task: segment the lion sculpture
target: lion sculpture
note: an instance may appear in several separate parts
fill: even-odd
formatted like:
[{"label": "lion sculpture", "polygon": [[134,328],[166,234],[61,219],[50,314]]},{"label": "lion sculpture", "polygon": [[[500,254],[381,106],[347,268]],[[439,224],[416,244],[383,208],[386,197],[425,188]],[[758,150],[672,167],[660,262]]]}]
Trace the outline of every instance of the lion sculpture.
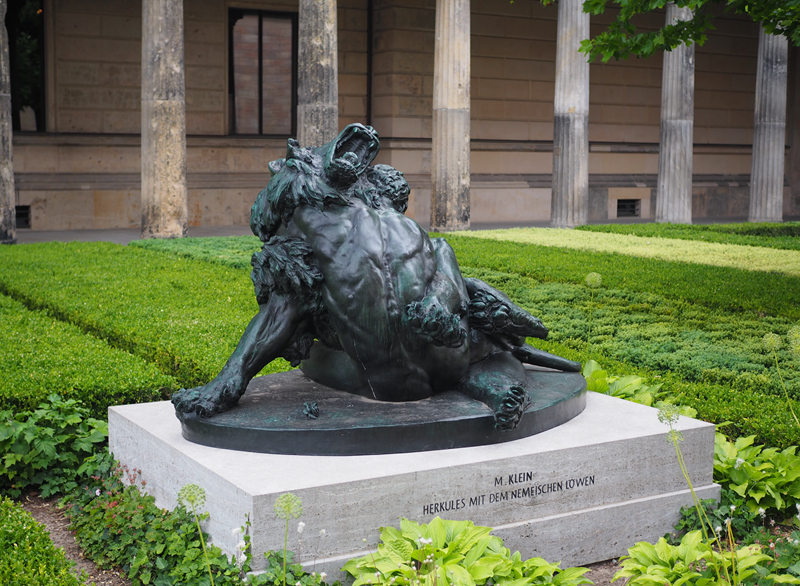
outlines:
[{"label": "lion sculpture", "polygon": [[235,406],[251,379],[275,357],[284,357],[318,383],[383,401],[421,400],[438,392],[455,389],[486,404],[494,414],[495,428],[503,430],[516,428],[529,402],[524,363],[569,371],[580,371],[580,365],[526,345],[526,337],[544,338],[548,332],[539,320],[511,302],[505,295],[480,280],[462,277],[452,248],[441,238],[431,238],[417,223],[404,215],[410,190],[402,173],[387,165],[371,165],[380,148],[376,130],[360,124],[350,124],[331,142],[318,148],[306,148],[290,138],[286,158],[270,162],[271,180],[258,196],[251,212],[251,229],[264,242],[261,250],[253,255],[252,277],[260,310],[247,327],[237,347],[217,377],[204,386],[177,392],[171,397],[179,417],[187,412],[207,417]]}]

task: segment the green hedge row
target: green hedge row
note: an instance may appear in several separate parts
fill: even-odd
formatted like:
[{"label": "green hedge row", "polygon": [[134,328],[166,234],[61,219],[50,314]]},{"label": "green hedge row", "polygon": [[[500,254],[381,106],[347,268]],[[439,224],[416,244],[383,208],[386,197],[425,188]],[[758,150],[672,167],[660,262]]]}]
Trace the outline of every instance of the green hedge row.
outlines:
[{"label": "green hedge row", "polygon": [[[790,288],[798,280],[776,275],[573,251],[448,235],[467,275],[479,277],[507,292],[513,299],[543,319],[551,331],[551,339],[538,346],[583,361],[593,358],[615,373],[637,372],[651,378],[663,378],[708,420],[720,423],[733,418],[737,428],[771,445],[791,444],[791,420],[771,356],[764,351],[762,337],[767,333],[785,334],[797,316],[798,288]],[[181,386],[199,384],[211,378],[227,358],[256,308],[248,273],[249,258],[260,242],[252,237],[212,239],[153,240],[126,247],[100,243],[30,245],[0,249],[0,290],[110,343],[158,366]],[[800,377],[785,347],[778,354],[788,392],[800,399]],[[751,293],[735,302],[723,280],[739,275]],[[591,290],[582,282],[589,271],[601,272],[604,286]],[[750,311],[733,311],[732,305],[748,304]],[[98,390],[93,408],[107,398]],[[751,412],[737,408],[741,405],[761,405]],[[33,391],[14,384],[23,396]],[[282,362],[272,366],[271,370],[287,368]]]},{"label": "green hedge row", "polygon": [[579,230],[623,234],[629,234],[646,237],[659,237],[722,243],[800,250],[800,222],[786,222],[782,223],[743,223],[694,225],[651,223],[639,224],[624,224],[590,225],[578,227]]},{"label": "green hedge row", "polygon": [[7,586],[77,586],[85,583],[72,569],[75,565],[66,558],[64,551],[53,544],[45,527],[40,524],[18,504],[6,497],[0,497],[0,584]]},{"label": "green hedge row", "polygon": [[254,236],[234,236],[230,237],[163,239],[152,239],[131,241],[130,246],[167,253],[197,260],[201,260],[221,264],[236,269],[251,270],[251,255],[262,247],[262,242]]},{"label": "green hedge row", "polygon": [[731,312],[748,312],[752,315],[777,316],[791,320],[800,320],[800,278],[774,273],[767,273],[641,258],[615,254],[563,249],[504,241],[489,241],[456,234],[447,234],[446,238],[453,248],[462,267],[475,267],[530,277],[538,282],[561,282],[582,283],[589,271],[602,274],[604,285],[612,289],[654,294]]},{"label": "green hedge row", "polygon": [[[181,386],[192,386],[206,382],[217,373],[234,348],[244,328],[257,310],[252,285],[247,272],[132,247],[99,242],[90,242],[36,244],[0,248],[0,262],[3,268],[0,278],[0,291],[22,302],[29,308],[46,311],[56,318],[74,324],[86,332],[103,339],[113,346],[130,352],[156,365],[164,372],[174,376]],[[274,368],[286,368],[285,363]]]},{"label": "green hedge row", "polygon": [[0,294],[0,373],[0,402],[4,407],[22,411],[34,408],[53,392],[63,397],[78,399],[98,417],[105,418],[107,405],[164,399],[178,387],[174,378],[159,371],[154,365],[128,353],[112,347],[102,340],[86,334],[74,325],[55,320],[43,313],[29,310],[20,303]]},{"label": "green hedge row", "polygon": [[[509,242],[473,241],[472,258],[480,266],[462,266],[463,274],[483,279],[509,294],[515,301],[542,319],[552,332],[549,341],[534,343],[541,348],[580,361],[595,359],[612,372],[635,372],[663,383],[705,419],[719,423],[735,421],[731,428],[745,434],[754,434],[771,445],[797,444],[797,431],[787,409],[782,387],[770,355],[765,350],[762,337],[767,333],[785,334],[794,322],[783,317],[761,317],[754,312],[734,312],[688,302],[678,294],[673,296],[608,286],[608,276],[603,273],[603,287],[591,290],[583,283],[588,268],[583,266],[572,267],[573,282],[538,282],[531,277],[486,267],[503,266],[504,261],[497,259],[497,248],[504,249]],[[258,241],[254,238],[147,241],[137,245],[183,256],[203,258],[227,265],[244,267]],[[777,351],[784,378],[790,392],[800,399],[800,373],[793,367],[793,357],[785,346]],[[546,273],[554,270],[540,258],[530,261],[523,257],[511,256],[516,265],[535,263]],[[703,280],[708,272],[717,274],[717,269],[704,266],[692,266],[694,279]],[[773,277],[762,273],[747,273],[754,282]],[[793,401],[795,410],[800,413],[800,403]],[[643,266],[652,266],[659,261],[648,261]]]}]

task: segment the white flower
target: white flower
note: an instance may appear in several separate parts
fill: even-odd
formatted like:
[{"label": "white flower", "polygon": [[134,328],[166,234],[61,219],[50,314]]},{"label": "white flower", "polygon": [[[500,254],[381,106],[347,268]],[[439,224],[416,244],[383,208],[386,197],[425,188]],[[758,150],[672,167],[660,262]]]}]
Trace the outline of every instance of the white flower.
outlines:
[{"label": "white flower", "polygon": [[320,530],[319,535],[321,538],[326,536],[327,533],[325,529],[324,528]]},{"label": "white flower", "polygon": [[715,531],[717,534],[721,534],[722,530],[722,527],[720,526],[716,526],[715,529]]},{"label": "white flower", "polygon": [[735,505],[731,505],[730,507],[730,511],[733,513],[736,509],[736,506]]},{"label": "white flower", "polygon": [[241,541],[236,545],[237,549],[243,551],[247,548],[247,544],[243,541]]},{"label": "white flower", "polygon": [[759,516],[763,518],[765,517],[766,513],[764,508],[759,508],[758,511]]},{"label": "white flower", "polygon": [[242,531],[243,530],[239,527],[236,527],[231,530],[231,535],[234,537],[236,537],[240,535]]},{"label": "white flower", "polygon": [[741,465],[745,462],[742,458],[737,458],[734,467],[735,469],[739,469]]},{"label": "white flower", "polygon": [[327,577],[327,573],[325,572],[320,572],[319,576],[322,581],[324,581]]},{"label": "white flower", "polygon": [[99,497],[101,494],[101,490],[98,488],[97,490],[96,488],[95,495]]},{"label": "white flower", "polygon": [[297,526],[297,532],[301,534],[303,531],[305,527],[305,523],[301,521],[300,521]]}]

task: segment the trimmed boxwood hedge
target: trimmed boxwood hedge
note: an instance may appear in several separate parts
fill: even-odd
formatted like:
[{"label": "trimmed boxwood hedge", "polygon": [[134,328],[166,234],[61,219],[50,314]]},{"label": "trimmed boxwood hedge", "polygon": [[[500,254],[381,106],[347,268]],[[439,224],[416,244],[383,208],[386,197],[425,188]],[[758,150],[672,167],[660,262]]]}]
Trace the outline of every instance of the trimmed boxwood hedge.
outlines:
[{"label": "trimmed boxwood hedge", "polygon": [[[564,265],[554,266],[547,261],[562,254],[528,257],[517,251],[531,249],[530,245],[478,240],[461,235],[447,235],[448,240],[456,243],[464,274],[486,280],[506,293],[529,311],[542,318],[552,331],[549,341],[533,341],[538,347],[577,360],[595,359],[612,372],[634,372],[660,382],[689,406],[695,407],[703,418],[718,423],[733,420],[730,430],[755,435],[771,445],[789,445],[797,442],[797,431],[789,413],[771,357],[764,352],[762,338],[765,333],[785,334],[794,321],[784,316],[765,316],[753,311],[729,311],[715,296],[710,306],[687,300],[695,291],[680,288],[680,281],[658,293],[609,285],[609,276],[603,272],[603,287],[592,291],[583,283],[589,268],[568,261],[576,251],[566,253],[571,280],[552,280]],[[255,238],[238,239],[196,239],[197,241],[146,241],[136,245],[191,257],[207,258],[222,264],[245,267],[243,261],[259,243]],[[692,283],[705,281],[709,273],[720,278],[731,270],[659,261],[632,262],[630,266],[639,270],[664,264],[677,266],[675,275],[692,278]],[[782,372],[795,398],[800,398],[800,373],[787,367]],[[506,261],[521,270],[536,266],[548,279],[496,269],[507,266]],[[762,280],[773,282],[774,274],[740,271],[756,288]],[[625,261],[631,257],[586,253],[585,258],[609,268],[608,256]],[[785,347],[779,351],[780,362],[790,367],[793,358]],[[472,255],[465,255],[472,264],[466,266],[463,253],[465,245]],[[763,300],[751,299],[751,303],[760,308]],[[795,401],[795,410],[800,413],[800,405]]]},{"label": "trimmed boxwood hedge", "polygon": [[[205,383],[217,373],[233,350],[245,326],[258,310],[248,272],[142,249],[101,242],[55,243],[0,248],[0,262],[4,268],[0,276],[0,291],[24,303],[28,308],[45,311],[57,319],[75,324],[84,331],[153,363],[184,387]],[[286,369],[286,363],[278,362],[272,369]]]},{"label": "trimmed boxwood hedge", "polygon": [[588,272],[596,272],[602,275],[604,285],[612,289],[649,293],[732,312],[748,312],[752,315],[777,316],[791,320],[800,320],[800,278],[777,274],[633,257],[617,254],[564,249],[505,241],[486,241],[459,234],[447,234],[446,238],[453,248],[462,267],[476,267],[529,277],[538,282],[561,282],[582,283]]},{"label": "trimmed boxwood hedge", "polygon": [[6,497],[0,495],[0,584],[7,586],[76,586],[86,583],[73,571],[74,563],[66,559],[64,551],[53,544],[45,527],[40,524],[18,504]]},{"label": "trimmed boxwood hedge", "polygon": [[178,387],[174,378],[159,371],[154,365],[128,353],[112,347],[102,340],[86,334],[74,325],[55,320],[40,312],[28,310],[21,303],[0,294],[0,373],[0,402],[4,407],[22,411],[34,408],[53,392],[65,398],[79,399],[97,417],[105,419],[107,405],[164,399]]},{"label": "trimmed boxwood hedge", "polygon": [[[800,315],[800,279],[775,274],[695,265],[499,241],[488,241],[452,234],[446,237],[453,244],[465,275],[479,277],[507,292],[516,302],[543,319],[551,330],[551,340],[534,342],[541,348],[582,361],[592,358],[614,373],[635,372],[666,384],[705,419],[716,422],[732,420],[735,428],[771,445],[786,445],[797,442],[774,365],[762,346],[765,333],[784,335]],[[200,384],[213,377],[229,355],[256,307],[249,277],[249,257],[261,244],[253,237],[141,241],[127,247],[101,243],[28,245],[0,250],[0,289],[53,318],[75,324],[83,331],[158,366],[181,386]],[[800,399],[800,377],[786,348],[778,351],[789,393]],[[590,290],[583,282],[588,272],[600,272],[604,285]],[[281,361],[269,370],[287,368]]]}]

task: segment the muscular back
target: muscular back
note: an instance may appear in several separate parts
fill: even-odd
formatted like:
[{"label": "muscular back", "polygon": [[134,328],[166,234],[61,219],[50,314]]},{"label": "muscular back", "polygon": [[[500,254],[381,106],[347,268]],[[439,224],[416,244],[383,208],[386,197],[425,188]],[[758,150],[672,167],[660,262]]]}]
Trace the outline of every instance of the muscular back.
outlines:
[{"label": "muscular back", "polygon": [[[406,307],[415,302],[423,302],[433,285],[440,289],[436,250],[427,235],[415,222],[390,207],[373,207],[355,199],[349,206],[335,206],[320,210],[308,207],[295,209],[288,235],[300,237],[311,247],[316,265],[322,274],[322,302],[343,350],[363,372],[376,398],[391,399],[398,391],[398,379],[411,388],[402,391],[404,401],[410,392],[417,396],[430,396],[437,379],[457,380],[468,363],[464,348],[441,348],[423,339],[407,324]],[[455,371],[450,375],[437,359],[438,373],[428,367],[432,354],[452,354],[449,362]],[[453,307],[443,308],[454,312],[463,303],[462,292],[454,285],[449,297]]]}]

